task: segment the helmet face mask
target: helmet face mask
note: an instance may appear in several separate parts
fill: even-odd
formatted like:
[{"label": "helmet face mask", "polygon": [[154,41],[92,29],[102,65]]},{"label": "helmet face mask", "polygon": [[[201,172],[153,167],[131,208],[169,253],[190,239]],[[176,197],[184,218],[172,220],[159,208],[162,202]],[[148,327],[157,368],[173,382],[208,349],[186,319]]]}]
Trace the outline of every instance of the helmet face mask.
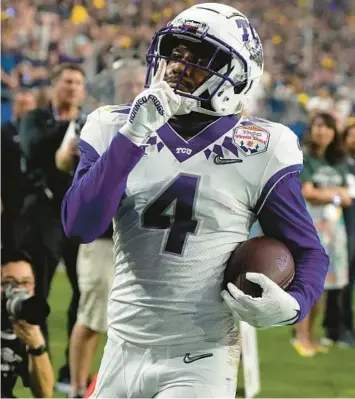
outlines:
[{"label": "helmet face mask", "polygon": [[[244,108],[248,99],[248,93],[260,78],[263,70],[263,60],[261,43],[255,31],[246,18],[236,10],[231,7],[213,3],[207,3],[205,9],[203,4],[194,6],[180,14],[166,27],[157,32],[148,50],[147,56],[148,68],[146,78],[146,87],[148,87],[161,59],[165,59],[168,63],[173,60],[182,64],[175,83],[174,91],[181,96],[190,98],[196,101],[197,105],[194,109],[198,112],[218,116],[228,115],[239,112]],[[192,93],[185,91],[181,82],[189,68],[194,68],[206,72],[206,77]],[[181,44],[185,44],[194,54],[193,60],[177,59],[172,56],[173,49]],[[203,57],[203,64],[197,61]],[[219,10],[217,19],[215,9]],[[226,29],[219,29],[225,25]],[[229,12],[230,17],[226,16]]]}]

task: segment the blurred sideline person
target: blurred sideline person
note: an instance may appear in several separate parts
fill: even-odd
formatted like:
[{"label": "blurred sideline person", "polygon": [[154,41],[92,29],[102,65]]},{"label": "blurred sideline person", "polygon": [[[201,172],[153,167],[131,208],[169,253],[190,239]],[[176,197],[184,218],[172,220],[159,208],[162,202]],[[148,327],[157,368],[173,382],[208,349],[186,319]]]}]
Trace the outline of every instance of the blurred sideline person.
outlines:
[{"label": "blurred sideline person", "polygon": [[[36,294],[44,298],[49,296],[51,282],[59,260],[63,257],[72,292],[72,298],[68,310],[68,345],[72,328],[76,320],[77,309],[79,300],[79,291],[76,270],[77,254],[79,245],[76,239],[67,239],[64,234],[60,219],[60,205],[66,191],[71,183],[73,174],[64,173],[57,169],[55,162],[56,153],[71,130],[76,130],[78,136],[84,117],[80,108],[85,96],[85,75],[82,68],[76,64],[61,64],[53,73],[50,91],[50,102],[47,106],[33,110],[26,115],[21,122],[20,129],[20,143],[26,162],[26,172],[35,188],[35,192],[26,198],[24,211],[30,226],[30,231],[23,244],[32,257],[36,272]],[[67,353],[67,363],[59,372],[59,379],[64,385],[58,387],[68,391],[70,381],[68,357]],[[41,328],[48,342],[48,330],[45,323]],[[74,153],[76,145],[75,140],[69,143]],[[74,162],[78,163],[78,156]]]},{"label": "blurred sideline person", "polygon": [[1,221],[1,237],[2,245],[7,248],[9,247],[14,248],[18,246],[25,226],[21,226],[21,212],[24,200],[30,189],[30,184],[28,179],[21,167],[22,157],[20,146],[19,127],[21,121],[26,113],[36,107],[36,98],[34,92],[22,90],[16,93],[14,97],[13,110],[13,120],[6,123],[1,127],[1,195],[3,210]]},{"label": "blurred sideline person", "polygon": [[[93,358],[95,354],[100,338],[100,333],[107,331],[107,300],[113,277],[113,259],[112,226],[98,239],[92,243],[80,245],[77,262],[77,272],[80,295],[76,322],[71,333],[69,349],[70,382],[71,386],[70,397],[82,397],[86,390]],[[63,141],[63,145],[58,150],[56,154],[56,167],[63,172],[68,173],[73,172],[78,152],[76,145],[78,137],[74,134],[66,137]]]},{"label": "blurred sideline person", "polygon": [[[113,256],[112,225],[103,236],[91,243],[80,245],[77,266],[77,270],[80,293],[80,299],[77,320],[72,332],[70,344],[71,397],[82,397],[86,390],[93,359],[100,339],[100,333],[107,332],[107,302],[110,289],[112,285],[114,268],[113,263]],[[117,71],[116,80],[116,98],[120,104],[130,102],[141,92],[144,86],[144,76],[142,64],[134,60],[127,60],[122,68]],[[70,149],[68,149],[68,157],[58,154],[57,161],[58,170],[69,171],[72,163],[69,159]],[[58,150],[62,154],[65,150]]]},{"label": "blurred sideline person", "polygon": [[348,168],[347,183],[348,183],[350,195],[352,199],[352,203],[350,207],[344,209],[344,218],[347,231],[348,243],[349,267],[349,283],[343,292],[343,322],[345,329],[344,336],[348,338],[348,342],[351,346],[355,346],[354,316],[353,301],[355,285],[355,126],[354,124],[347,127],[344,133],[344,140],[347,156],[346,160]]},{"label": "blurred sideline person", "polygon": [[[199,3],[185,10],[154,35],[147,56],[146,87],[131,104],[101,107],[89,115],[79,139],[80,161],[72,184],[62,203],[62,220],[66,235],[79,237],[83,243],[91,243],[101,236],[113,219],[115,275],[108,306],[108,335],[95,390],[91,398],[149,397],[154,398],[192,397],[235,398],[241,339],[235,326],[241,320],[258,328],[293,324],[302,321],[322,293],[329,260],[320,242],[302,196],[299,178],[303,157],[296,135],[284,125],[254,117],[242,118],[240,114],[254,93],[263,71],[263,53],[260,39],[247,17],[234,8],[220,3]],[[227,261],[239,244],[247,239],[252,225],[258,219],[264,233],[285,243],[295,259],[295,278],[286,291],[261,273],[247,273],[246,278],[262,287],[262,296],[256,299],[246,295],[231,283],[222,292],[222,283]]]},{"label": "blurred sideline person", "polygon": [[115,78],[115,104],[126,104],[131,103],[137,95],[141,92],[143,87],[144,87],[146,70],[142,62],[136,59],[128,59],[123,62],[122,68],[117,71]]},{"label": "blurred sideline person", "polygon": [[[306,200],[309,211],[321,241],[330,259],[330,265],[325,284],[326,296],[324,324],[326,338],[336,341],[341,340],[341,308],[339,298],[340,290],[346,286],[348,281],[347,239],[342,211],[342,207],[347,207],[352,203],[346,183],[346,168],[340,135],[337,130],[335,119],[328,113],[315,114],[311,121],[304,152],[304,168],[300,176],[302,183],[302,192]],[[314,326],[315,320],[321,309],[320,301],[303,320],[295,326],[295,336],[292,343],[297,352],[303,357],[312,357],[318,352],[326,352],[326,348],[317,342],[314,335]],[[324,339],[322,343],[328,343]]]},{"label": "blurred sideline person", "polygon": [[[13,391],[18,377],[21,377],[25,387],[29,387],[34,397],[48,398],[53,396],[54,376],[52,366],[49,357],[45,340],[41,331],[39,325],[33,325],[22,319],[16,319],[10,316],[8,320],[4,320],[7,312],[2,307],[1,345],[1,398],[13,398]],[[1,255],[1,278],[2,306],[5,306],[4,291],[10,288],[15,289],[19,288],[23,290],[31,296],[34,296],[35,286],[35,277],[33,267],[30,260],[27,255],[16,251],[7,251],[2,248]]]}]

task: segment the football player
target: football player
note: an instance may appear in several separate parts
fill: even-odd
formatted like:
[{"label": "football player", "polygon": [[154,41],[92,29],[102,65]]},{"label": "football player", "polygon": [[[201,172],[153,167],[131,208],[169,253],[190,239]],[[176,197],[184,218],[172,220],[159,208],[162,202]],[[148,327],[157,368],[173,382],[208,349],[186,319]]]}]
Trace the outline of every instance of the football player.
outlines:
[{"label": "football player", "polygon": [[[81,158],[74,181],[63,202],[62,217],[66,234],[90,243],[102,234],[113,218],[115,275],[108,306],[109,332],[93,398],[153,397],[158,398],[183,397],[235,397],[240,342],[234,324],[241,320],[257,327],[291,324],[302,320],[321,294],[329,261],[320,243],[302,197],[298,176],[302,166],[302,153],[295,134],[283,125],[252,117],[243,117],[239,114],[247,104],[263,72],[263,54],[260,39],[247,18],[234,8],[218,3],[207,3],[193,6],[183,12],[154,36],[147,55],[148,66],[145,90],[136,97],[132,105],[102,107],[91,113],[82,131],[79,145]],[[263,288],[262,298],[253,298],[244,294],[232,284],[221,295],[221,285],[227,260],[238,245],[247,239],[250,228],[257,218],[265,234],[283,241],[292,252],[296,263],[296,274],[292,284],[286,292],[262,274],[249,274],[247,278]]]}]

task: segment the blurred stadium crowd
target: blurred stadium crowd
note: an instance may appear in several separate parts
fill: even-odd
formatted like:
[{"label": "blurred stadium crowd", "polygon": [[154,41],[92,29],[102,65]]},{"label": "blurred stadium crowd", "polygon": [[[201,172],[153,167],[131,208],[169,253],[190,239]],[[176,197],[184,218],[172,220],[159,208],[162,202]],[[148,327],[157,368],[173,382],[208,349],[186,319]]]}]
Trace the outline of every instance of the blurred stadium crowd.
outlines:
[{"label": "blurred stadium crowd", "polygon": [[[110,71],[116,60],[132,57],[144,60],[145,53],[154,32],[187,6],[193,4],[194,0],[167,1],[161,0],[32,0],[3,0],[2,5],[2,100],[9,103],[3,106],[3,122],[11,117],[11,97],[16,89],[22,87],[35,88],[45,97],[43,90],[48,84],[49,75],[53,67],[63,62],[76,62],[84,64],[90,93],[97,92],[97,85],[101,88],[101,96],[112,96],[112,84],[104,72]],[[282,0],[268,0],[251,2],[247,0],[229,0],[225,2],[236,7],[247,15],[257,28],[264,45],[266,71],[258,97],[252,111],[290,125],[300,136],[304,133],[307,120],[307,111],[314,109],[333,110],[343,129],[353,109],[355,98],[355,27],[354,2],[347,0],[297,0],[290,2]]]},{"label": "blurred stadium crowd", "polygon": [[[43,220],[56,226],[60,221],[60,203],[72,177],[71,171],[59,166],[58,155],[68,131],[73,130],[77,135],[87,114],[98,106],[130,102],[143,89],[145,53],[155,31],[188,6],[198,2],[194,0],[3,0],[1,5],[2,35],[1,60],[1,124],[7,128],[12,123],[11,139],[18,143],[21,137],[19,127],[22,119],[30,126],[24,114],[38,107],[44,107],[52,113],[54,101],[57,107],[66,91],[63,70],[58,70],[58,65],[69,66],[70,78],[77,86],[72,97],[73,115],[43,115],[50,121],[44,129],[49,129],[51,121],[59,126],[60,138],[48,151],[52,151],[56,162],[42,164],[44,180],[40,182],[33,172],[39,168],[33,161],[29,145],[27,154],[22,154],[2,138],[2,211],[2,237],[3,244],[6,226],[13,228],[13,220],[24,215],[23,204],[33,213],[26,223],[39,223],[40,213],[44,213]],[[286,124],[302,139],[317,120],[311,118],[319,112],[328,113],[335,119],[335,127],[323,116],[318,120],[340,134],[348,127],[348,137],[354,137],[355,109],[355,2],[350,0],[237,0],[223,0],[246,14],[256,27],[264,45],[265,71],[256,99],[245,112]],[[61,250],[50,248],[52,259],[41,257],[40,248],[32,254],[33,263],[51,265],[45,288],[41,287],[43,297],[48,295],[51,278],[59,258],[64,258],[73,292],[71,307],[68,311],[68,336],[74,327],[79,298],[78,285],[75,268],[79,244],[72,242],[65,246],[62,235],[59,239]],[[59,382],[70,383],[68,356],[67,363],[58,374]],[[16,175],[16,167],[21,173],[26,169],[21,160],[28,155],[27,168],[32,174],[29,180]],[[46,178],[61,184],[61,189],[53,188]],[[74,153],[72,146],[69,154],[63,154],[64,164]],[[36,198],[27,195],[35,185]],[[355,225],[355,212],[349,218],[351,226]],[[56,174],[56,166],[65,176]],[[45,338],[47,334],[45,324],[42,329]],[[29,197],[40,205],[30,204]],[[81,393],[75,391],[72,395],[80,397]],[[51,200],[49,209],[44,201]],[[27,143],[22,143],[22,150],[26,148]],[[42,188],[45,195],[37,193]],[[350,239],[355,240],[354,231]],[[45,228],[41,234],[47,234]]]}]

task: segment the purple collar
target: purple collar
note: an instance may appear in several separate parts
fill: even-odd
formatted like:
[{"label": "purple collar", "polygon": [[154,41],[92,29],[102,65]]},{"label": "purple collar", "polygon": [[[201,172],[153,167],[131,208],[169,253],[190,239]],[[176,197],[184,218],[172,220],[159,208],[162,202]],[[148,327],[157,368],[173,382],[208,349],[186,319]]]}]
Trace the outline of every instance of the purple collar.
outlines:
[{"label": "purple collar", "polygon": [[193,137],[187,140],[183,139],[169,123],[167,123],[160,128],[157,132],[160,138],[179,162],[183,162],[200,152],[212,144],[233,128],[238,122],[241,116],[234,115],[222,117],[211,123],[205,127]]}]

